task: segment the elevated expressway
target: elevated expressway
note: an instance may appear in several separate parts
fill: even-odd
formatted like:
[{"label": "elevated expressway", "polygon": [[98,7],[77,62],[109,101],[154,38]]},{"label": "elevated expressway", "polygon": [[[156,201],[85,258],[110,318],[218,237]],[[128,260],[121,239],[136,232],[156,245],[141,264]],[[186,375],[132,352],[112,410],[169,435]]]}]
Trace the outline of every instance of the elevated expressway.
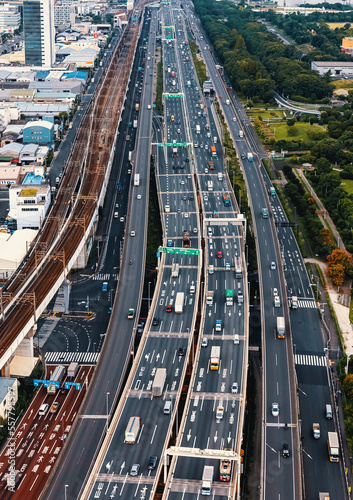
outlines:
[{"label": "elevated expressway", "polygon": [[[181,23],[173,17],[170,7],[166,6],[161,9],[162,26],[174,26],[173,40],[163,39],[164,92],[164,128],[158,131],[157,141],[188,143],[188,148],[178,147],[177,157],[173,155],[171,147],[156,150],[157,182],[161,210],[163,214],[164,245],[169,240],[176,249],[182,247],[183,230],[190,230],[190,250],[199,250],[200,254],[166,253],[161,258],[157,287],[141,344],[124,392],[112,421],[82,498],[131,498],[135,496],[152,499],[163,480],[160,476],[166,455],[181,456],[188,452],[188,458],[171,460],[170,474],[164,493],[164,498],[193,498],[200,492],[202,471],[205,460],[215,466],[214,498],[230,498],[239,492],[240,458],[245,401],[247,365],[248,301],[242,235],[244,220],[235,210],[235,199],[231,196],[231,207],[224,207],[222,194],[229,189],[229,182],[224,172],[222,148],[218,140],[214,171],[205,174],[204,168],[211,156],[210,149],[192,147],[196,139],[211,146],[212,142],[206,134],[207,123],[213,136],[219,138],[211,103],[207,104],[206,116],[194,116],[194,103],[199,105],[202,101],[190,52],[185,42],[186,36]],[[220,483],[219,478],[219,461],[226,447],[232,451],[232,457],[237,461],[230,483]],[[124,434],[129,418],[134,415],[141,417],[141,428],[134,446],[124,444]],[[151,389],[156,368],[166,367],[167,377],[162,398],[152,398]],[[209,360],[211,345],[219,345],[221,349],[221,365],[219,370],[209,372]],[[242,292],[245,298],[244,302],[225,307],[225,291],[227,287],[234,289],[236,298]],[[182,315],[178,315],[173,311],[177,292],[184,292],[185,298]],[[215,291],[215,300],[212,307],[205,308],[205,293],[207,286]],[[243,266],[243,278],[235,279],[234,266],[235,255],[240,258]],[[179,422],[187,386],[183,387],[191,375],[192,382],[187,398],[185,417]],[[224,420],[216,421],[215,404],[223,404],[225,409]],[[158,459],[156,470],[148,471],[147,464],[149,455],[156,455]],[[164,415],[163,408],[165,400],[172,400],[172,415]],[[171,268],[174,263],[179,263],[179,277],[171,278]],[[137,476],[129,476],[132,464],[141,465]],[[223,323],[221,332],[215,332],[215,322],[220,317]],[[206,271],[211,263],[215,265],[215,274],[209,277]],[[240,391],[233,395],[230,388],[236,380]],[[208,339],[209,346],[201,349],[201,336]],[[200,124],[202,131],[196,138],[195,124]],[[210,179],[214,184],[214,190],[208,193],[207,188]],[[185,95],[180,98],[169,97],[177,91]],[[235,334],[239,334],[239,344],[234,345]],[[186,88],[186,81],[193,80],[192,87]],[[172,313],[166,312],[166,305],[172,305]],[[176,440],[179,447],[167,449]],[[231,271],[226,270],[226,262],[231,262]],[[149,52],[151,66],[155,52]],[[164,213],[164,206],[170,205],[170,212]],[[212,239],[208,234],[208,227],[212,227]],[[213,217],[215,209],[219,213],[217,218]],[[222,251],[223,257],[216,257]],[[191,292],[192,284],[196,290]]]},{"label": "elevated expressway", "polygon": [[92,246],[94,227],[98,221],[98,208],[103,203],[106,187],[109,177],[117,130],[124,101],[140,27],[139,21],[132,21],[126,28],[121,40],[116,48],[100,84],[97,88],[76,137],[57,196],[44,225],[28,255],[21,265],[16,275],[6,285],[1,292],[0,366],[4,367],[24,338],[31,335],[31,331],[36,325],[37,320],[66,277],[82,252],[87,256]]}]

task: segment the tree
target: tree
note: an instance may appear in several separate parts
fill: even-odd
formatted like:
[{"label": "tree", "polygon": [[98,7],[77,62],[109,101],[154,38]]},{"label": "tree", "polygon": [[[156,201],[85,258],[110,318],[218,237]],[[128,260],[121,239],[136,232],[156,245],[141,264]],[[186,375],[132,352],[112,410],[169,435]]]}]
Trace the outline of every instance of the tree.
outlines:
[{"label": "tree", "polygon": [[290,118],[286,120],[286,123],[288,127],[293,127],[295,124],[295,120],[294,118]]},{"label": "tree", "polygon": [[334,285],[338,287],[342,285],[346,274],[351,266],[352,260],[352,256],[348,252],[339,249],[335,249],[331,254],[327,256],[328,268],[328,274]]}]

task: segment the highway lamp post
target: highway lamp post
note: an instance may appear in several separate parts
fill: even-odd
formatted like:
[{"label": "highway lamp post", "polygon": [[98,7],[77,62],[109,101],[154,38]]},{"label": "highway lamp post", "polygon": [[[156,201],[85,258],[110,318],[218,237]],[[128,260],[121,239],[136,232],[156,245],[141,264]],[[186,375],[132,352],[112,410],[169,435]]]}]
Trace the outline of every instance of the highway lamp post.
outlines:
[{"label": "highway lamp post", "polygon": [[65,491],[64,489],[65,496],[65,500],[67,500],[67,489],[69,485],[65,484]]},{"label": "highway lamp post", "polygon": [[151,282],[148,282],[148,312],[150,309],[150,288]]},{"label": "highway lamp post", "polygon": [[110,392],[106,392],[106,410],[107,408],[106,415],[107,415],[106,420],[106,430],[108,433],[108,421],[109,417],[108,402],[108,397],[110,394]]}]

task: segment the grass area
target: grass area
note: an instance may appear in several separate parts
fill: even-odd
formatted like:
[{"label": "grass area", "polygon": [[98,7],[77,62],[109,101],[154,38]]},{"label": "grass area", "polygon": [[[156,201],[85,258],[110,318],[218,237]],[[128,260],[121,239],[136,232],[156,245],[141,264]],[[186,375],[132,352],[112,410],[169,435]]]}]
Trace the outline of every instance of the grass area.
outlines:
[{"label": "grass area", "polygon": [[353,80],[351,79],[343,79],[339,80],[335,80],[334,82],[332,82],[336,90],[337,89],[352,89],[353,87]]},{"label": "grass area", "polygon": [[156,107],[160,115],[163,115],[163,97],[162,99],[163,91],[163,65],[162,61],[159,61],[157,67],[157,78],[156,95],[156,99],[155,101]]},{"label": "grass area", "polygon": [[353,322],[353,300],[350,300],[350,304],[349,319],[352,324]]},{"label": "grass area", "polygon": [[349,195],[353,194],[353,180],[349,179],[344,179],[346,180],[342,181],[341,186]]},{"label": "grass area", "polygon": [[197,56],[198,46],[195,42],[189,41],[189,45],[193,59],[194,64],[198,78],[200,86],[202,87],[204,82],[207,80],[206,71],[206,67],[204,63],[205,62],[200,61],[198,57]]},{"label": "grass area", "polygon": [[252,108],[247,110],[246,111],[246,112],[249,118],[253,118],[254,119],[260,117],[260,115],[263,120],[263,121],[270,120],[281,120],[285,117],[289,117],[289,111],[285,114],[283,110],[279,110],[269,109],[267,110],[263,108]]},{"label": "grass area", "polygon": [[148,227],[146,257],[146,266],[149,270],[155,268],[157,264],[157,259],[156,254],[158,246],[162,243],[162,228],[160,218],[157,190],[153,157],[151,157],[150,179],[149,202]]},{"label": "grass area", "polygon": [[306,141],[310,140],[309,135],[310,132],[322,132],[322,127],[316,124],[311,125],[308,123],[296,122],[293,127],[288,127],[286,123],[280,123],[276,124],[270,123],[267,127],[274,136],[276,141],[283,140],[289,141],[302,139],[300,140]]}]

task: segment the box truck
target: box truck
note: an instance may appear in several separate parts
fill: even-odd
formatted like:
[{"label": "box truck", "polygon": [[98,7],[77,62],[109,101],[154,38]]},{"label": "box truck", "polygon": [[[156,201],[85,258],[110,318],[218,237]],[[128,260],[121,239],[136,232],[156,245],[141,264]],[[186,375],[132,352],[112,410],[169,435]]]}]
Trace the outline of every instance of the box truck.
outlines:
[{"label": "box truck", "polygon": [[285,338],[285,324],[284,317],[277,317],[277,337],[280,338]]},{"label": "box truck", "polygon": [[183,312],[184,300],[184,292],[178,292],[176,296],[175,305],[175,313],[180,314]]},{"label": "box truck", "polygon": [[136,416],[132,416],[129,420],[128,424],[125,431],[125,443],[130,444],[134,444],[136,441],[140,428],[141,424],[141,420],[140,417]]},{"label": "box truck", "polygon": [[161,396],[163,392],[164,386],[166,380],[167,372],[166,368],[158,368],[156,371],[154,379],[152,386],[152,396],[155,397],[159,397]]},{"label": "box truck", "polygon": [[135,174],[134,177],[134,186],[139,186],[140,184],[140,174]]},{"label": "box truck", "polygon": [[213,479],[214,471],[214,467],[205,465],[203,470],[202,483],[201,494],[204,495],[211,495]]}]

